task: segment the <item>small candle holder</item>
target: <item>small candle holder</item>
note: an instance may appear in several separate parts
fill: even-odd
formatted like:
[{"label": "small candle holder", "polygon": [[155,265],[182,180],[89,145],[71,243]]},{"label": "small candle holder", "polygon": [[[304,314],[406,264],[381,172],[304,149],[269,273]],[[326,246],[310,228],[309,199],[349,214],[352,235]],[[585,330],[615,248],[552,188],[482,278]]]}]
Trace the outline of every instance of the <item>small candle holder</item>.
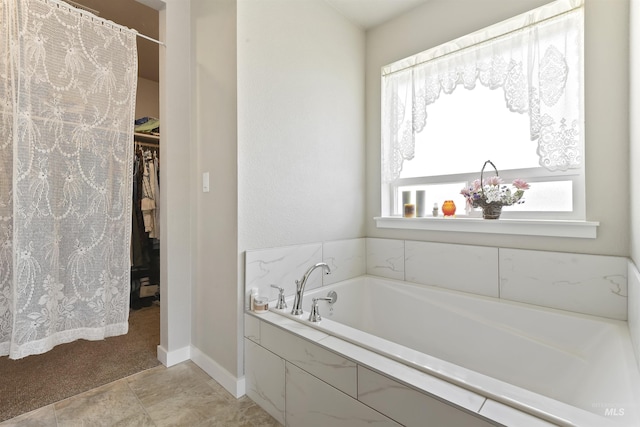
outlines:
[{"label": "small candle holder", "polygon": [[416,212],[415,208],[415,204],[407,203],[409,204],[404,204],[404,214],[403,216],[407,218],[415,218],[415,212]]},{"label": "small candle holder", "polygon": [[455,216],[456,208],[455,203],[451,200],[447,200],[443,203],[442,207],[442,211],[444,216],[447,217],[451,217]]}]

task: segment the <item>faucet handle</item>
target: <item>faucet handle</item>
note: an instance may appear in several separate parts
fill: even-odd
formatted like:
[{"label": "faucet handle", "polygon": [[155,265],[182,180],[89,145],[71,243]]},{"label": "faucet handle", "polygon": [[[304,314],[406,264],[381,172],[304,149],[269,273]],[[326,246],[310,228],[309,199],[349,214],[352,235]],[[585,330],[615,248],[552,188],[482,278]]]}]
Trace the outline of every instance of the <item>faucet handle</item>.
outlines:
[{"label": "faucet handle", "polygon": [[287,308],[287,305],[285,299],[284,292],[284,288],[278,286],[274,284],[271,284],[270,287],[274,288],[279,290],[278,300],[277,304],[275,308],[278,309],[283,309]]},{"label": "faucet handle", "polygon": [[319,310],[318,301],[324,300],[325,301],[332,301],[332,298],[328,297],[317,297],[312,299],[312,303],[311,312],[308,320],[312,322],[320,322],[322,319]]}]

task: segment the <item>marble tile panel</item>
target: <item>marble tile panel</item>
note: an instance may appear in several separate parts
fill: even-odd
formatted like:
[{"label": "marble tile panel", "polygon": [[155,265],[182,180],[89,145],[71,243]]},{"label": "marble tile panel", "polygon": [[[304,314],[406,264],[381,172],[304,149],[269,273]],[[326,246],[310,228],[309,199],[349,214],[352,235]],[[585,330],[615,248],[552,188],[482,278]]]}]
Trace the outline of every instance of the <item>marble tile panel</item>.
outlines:
[{"label": "marble tile panel", "polygon": [[622,320],[627,320],[627,259],[622,257],[512,249],[500,249],[500,297],[505,299],[576,312]]},{"label": "marble tile panel", "polygon": [[[326,332],[310,327],[305,324],[290,317],[272,312],[269,312],[261,314],[256,314],[261,320],[263,319],[267,322],[274,324],[285,330],[290,331],[310,341],[317,341],[329,336]],[[309,312],[305,312],[301,317],[306,320],[309,316]]]},{"label": "marble tile panel", "polygon": [[498,248],[429,242],[405,241],[405,281],[441,287],[485,296],[498,297]]},{"label": "marble tile panel", "polygon": [[410,388],[366,368],[358,366],[358,399],[362,402],[377,409],[377,410],[404,425],[411,426],[423,425],[424,421],[428,419],[431,424],[452,427],[490,427],[492,424],[474,415]]},{"label": "marble tile panel", "polygon": [[366,238],[366,267],[367,274],[398,280],[404,280],[404,276],[405,268],[404,264],[405,256],[403,240],[372,238]]},{"label": "marble tile panel", "polygon": [[244,336],[258,344],[260,344],[260,320],[249,314],[244,314]]},{"label": "marble tile panel", "polygon": [[[248,307],[248,296],[251,288],[257,287],[261,296],[266,296],[271,300],[277,300],[278,290],[269,286],[274,284],[285,289],[285,295],[289,296],[295,293],[296,286],[295,281],[300,280],[309,267],[322,261],[322,243],[245,251],[245,290],[246,298],[245,307]],[[315,272],[309,278],[305,289],[313,289],[322,286],[322,274]]]},{"label": "marble tile panel", "polygon": [[419,371],[401,363],[346,341],[333,337],[328,337],[320,342],[325,346],[332,350],[358,361],[358,367],[369,367],[414,388],[436,396],[443,400],[472,412],[478,412],[485,400],[484,397],[455,385],[449,382]]},{"label": "marble tile panel", "polygon": [[276,355],[266,350],[260,346],[245,338],[245,370],[246,394],[250,398],[277,420],[281,423],[284,423],[285,402],[285,361]]},{"label": "marble tile panel", "polygon": [[396,427],[401,425],[334,388],[292,364],[286,362],[286,427],[364,427],[391,426]]},{"label": "marble tile panel", "polygon": [[640,273],[636,265],[632,261],[628,261],[628,322],[632,343],[639,368],[640,368]]},{"label": "marble tile panel", "polygon": [[128,386],[126,380],[120,380],[64,400],[54,405],[58,426],[110,425],[112,426],[121,425],[153,426],[154,424],[132,391]]},{"label": "marble tile panel", "polygon": [[323,275],[323,285],[327,285],[363,275],[366,273],[366,240],[363,238],[333,241],[323,243],[323,259],[331,268],[331,275]]},{"label": "marble tile panel", "polygon": [[0,426],[5,427],[56,427],[57,423],[54,405],[49,405],[0,423]]},{"label": "marble tile panel", "polygon": [[507,426],[519,426],[542,427],[551,427],[556,425],[523,412],[495,401],[487,399],[480,412],[483,415],[495,421]]},{"label": "marble tile panel", "polygon": [[355,363],[317,345],[313,343],[293,335],[269,324],[263,323],[261,327],[261,340],[262,346],[340,390],[354,397],[357,395],[357,369]]}]

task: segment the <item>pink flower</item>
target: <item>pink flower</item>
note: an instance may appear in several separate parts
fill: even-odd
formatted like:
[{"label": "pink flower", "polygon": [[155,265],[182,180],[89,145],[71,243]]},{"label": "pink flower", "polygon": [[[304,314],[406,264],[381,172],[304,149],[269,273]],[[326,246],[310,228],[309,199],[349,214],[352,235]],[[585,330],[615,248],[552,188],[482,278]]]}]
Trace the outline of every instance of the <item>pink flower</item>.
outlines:
[{"label": "pink flower", "polygon": [[519,190],[526,190],[530,188],[530,186],[528,183],[521,179],[515,179],[512,183],[513,186]]},{"label": "pink flower", "polygon": [[472,186],[474,192],[479,191],[481,187],[480,179],[477,179],[473,181]]},{"label": "pink flower", "polygon": [[503,183],[503,180],[498,176],[495,176],[485,179],[485,185],[488,185],[497,186]]}]

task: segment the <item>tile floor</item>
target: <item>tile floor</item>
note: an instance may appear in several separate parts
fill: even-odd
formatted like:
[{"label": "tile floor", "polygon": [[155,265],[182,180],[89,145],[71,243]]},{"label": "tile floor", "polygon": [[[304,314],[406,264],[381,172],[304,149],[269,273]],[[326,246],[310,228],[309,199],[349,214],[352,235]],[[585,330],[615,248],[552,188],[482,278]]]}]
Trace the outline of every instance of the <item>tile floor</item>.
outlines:
[{"label": "tile floor", "polygon": [[278,422],[246,396],[236,399],[190,360],[169,368],[159,366],[22,415],[1,423],[0,427],[15,426],[136,426],[183,426],[234,427],[281,426]]}]

